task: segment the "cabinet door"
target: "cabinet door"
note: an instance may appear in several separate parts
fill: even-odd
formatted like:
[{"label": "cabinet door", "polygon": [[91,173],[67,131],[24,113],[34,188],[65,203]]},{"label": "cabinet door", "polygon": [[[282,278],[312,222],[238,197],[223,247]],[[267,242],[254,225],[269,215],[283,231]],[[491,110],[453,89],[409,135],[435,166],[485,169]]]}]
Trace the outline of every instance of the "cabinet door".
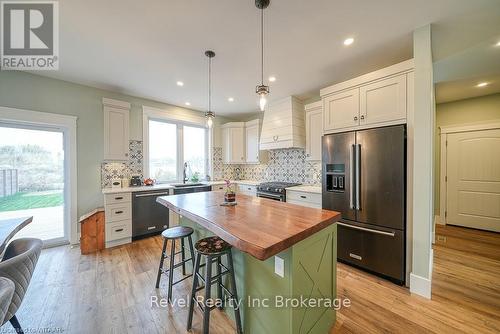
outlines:
[{"label": "cabinet door", "polygon": [[323,99],[324,121],[324,131],[326,132],[338,129],[354,127],[359,125],[359,88],[354,89],[328,96]]},{"label": "cabinet door", "polygon": [[313,160],[311,161],[321,160],[321,153],[322,145],[321,141],[323,125],[323,113],[321,109],[313,110],[314,111],[307,112],[306,117],[306,160]]},{"label": "cabinet door", "polygon": [[230,128],[231,138],[231,162],[236,163],[243,163],[245,160],[245,149],[244,140],[245,136],[244,131],[244,127],[240,128]]},{"label": "cabinet door", "polygon": [[360,125],[374,124],[402,120],[406,120],[406,73],[399,76],[383,80],[364,86],[360,87]]},{"label": "cabinet door", "polygon": [[123,109],[108,107],[104,107],[104,160],[128,160],[129,144],[129,111]]},{"label": "cabinet door", "polygon": [[259,127],[257,126],[254,126],[246,128],[246,162],[249,163],[259,163]]},{"label": "cabinet door", "polygon": [[245,147],[244,142],[245,138],[244,127],[237,128],[227,128],[223,129],[222,133],[223,141],[223,162],[228,164],[244,163],[245,159]]}]

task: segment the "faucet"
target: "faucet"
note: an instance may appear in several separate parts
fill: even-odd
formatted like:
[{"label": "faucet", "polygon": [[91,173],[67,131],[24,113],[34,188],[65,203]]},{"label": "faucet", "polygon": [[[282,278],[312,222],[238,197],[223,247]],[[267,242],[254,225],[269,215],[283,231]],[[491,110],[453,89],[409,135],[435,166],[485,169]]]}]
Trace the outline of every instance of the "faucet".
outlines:
[{"label": "faucet", "polygon": [[183,183],[185,184],[188,180],[187,173],[188,163],[186,162],[184,163],[183,176]]}]

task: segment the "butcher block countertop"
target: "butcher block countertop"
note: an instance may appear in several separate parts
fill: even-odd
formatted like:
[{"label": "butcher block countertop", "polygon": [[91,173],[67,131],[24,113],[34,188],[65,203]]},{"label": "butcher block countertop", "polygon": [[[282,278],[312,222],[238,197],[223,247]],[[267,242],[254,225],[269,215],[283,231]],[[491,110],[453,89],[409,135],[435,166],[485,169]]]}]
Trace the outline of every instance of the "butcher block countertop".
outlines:
[{"label": "butcher block countertop", "polygon": [[242,194],[237,194],[236,198],[238,205],[231,207],[222,206],[224,192],[201,192],[197,193],[159,197],[157,201],[177,213],[197,223],[223,239],[234,247],[260,260],[265,260],[287,249],[339,220],[341,216],[338,212],[320,209],[316,209]]}]

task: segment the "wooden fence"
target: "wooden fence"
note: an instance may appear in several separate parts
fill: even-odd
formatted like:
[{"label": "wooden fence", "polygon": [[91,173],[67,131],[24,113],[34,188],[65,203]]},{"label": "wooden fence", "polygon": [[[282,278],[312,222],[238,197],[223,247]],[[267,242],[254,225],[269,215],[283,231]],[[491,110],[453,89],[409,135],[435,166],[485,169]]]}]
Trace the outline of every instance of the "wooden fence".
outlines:
[{"label": "wooden fence", "polygon": [[3,197],[16,194],[19,190],[18,177],[18,169],[0,169],[0,198]]}]

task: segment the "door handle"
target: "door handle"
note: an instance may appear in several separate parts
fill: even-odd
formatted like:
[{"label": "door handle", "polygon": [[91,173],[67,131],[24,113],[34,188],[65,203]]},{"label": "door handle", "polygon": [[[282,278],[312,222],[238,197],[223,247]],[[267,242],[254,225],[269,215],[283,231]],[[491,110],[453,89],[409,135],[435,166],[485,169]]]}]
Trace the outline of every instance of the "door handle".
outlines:
[{"label": "door handle", "polygon": [[349,253],[349,256],[353,258],[361,261],[362,259],[362,257],[358,255],[353,253]]},{"label": "door handle", "polygon": [[337,224],[348,228],[359,230],[372,233],[384,235],[393,237],[395,236],[395,232],[388,232],[371,229],[352,225],[339,222],[337,222]]},{"label": "door handle", "polygon": [[139,194],[133,195],[136,197],[145,197],[158,196],[169,195],[169,193],[148,193],[144,194]]},{"label": "door handle", "polygon": [[115,232],[121,232],[125,229],[121,228],[119,229],[115,229]]},{"label": "door handle", "polygon": [[124,212],[120,210],[121,211],[116,211],[115,214],[121,214]]},{"label": "door handle", "polygon": [[303,195],[299,196],[304,199],[308,198],[307,197]]},{"label": "door handle", "polygon": [[361,210],[360,195],[361,182],[360,181],[360,176],[361,152],[361,144],[357,144],[356,147],[356,210]]},{"label": "door handle", "polygon": [[353,201],[354,193],[354,171],[353,173],[355,161],[354,160],[354,153],[353,153],[355,145],[352,145],[350,149],[350,158],[349,179],[349,207],[350,209],[354,209],[354,199]]},{"label": "door handle", "polygon": [[115,197],[115,200],[121,200],[124,198],[122,197]]}]

